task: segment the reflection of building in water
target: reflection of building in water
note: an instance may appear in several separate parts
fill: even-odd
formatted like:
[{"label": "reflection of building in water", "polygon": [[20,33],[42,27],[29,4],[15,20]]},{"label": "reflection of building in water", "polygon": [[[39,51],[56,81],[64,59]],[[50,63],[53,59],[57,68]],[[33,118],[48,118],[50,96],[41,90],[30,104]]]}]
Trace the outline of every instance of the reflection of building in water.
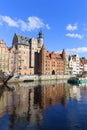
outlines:
[{"label": "reflection of building in water", "polygon": [[2,116],[4,111],[5,111],[7,104],[7,100],[8,92],[6,91],[7,92],[3,92],[2,96],[0,98],[0,118]]},{"label": "reflection of building in water", "polygon": [[75,86],[70,87],[69,91],[70,95],[70,98],[80,100],[81,96],[80,89],[78,86],[74,85]]},{"label": "reflection of building in water", "polygon": [[[19,122],[20,123],[22,117],[23,119],[23,121],[25,117],[26,119],[26,120],[32,123],[38,123],[39,125],[39,122],[42,118],[42,116],[40,112],[40,109],[38,104],[36,105],[34,97],[34,91],[35,91],[37,90],[33,87],[26,87],[22,86],[20,87],[14,86],[14,91],[4,91],[3,94],[0,99],[0,117],[2,117],[3,116],[5,111],[6,111],[11,115],[11,119],[13,123],[14,121],[12,120],[15,120],[15,117],[13,116],[17,115],[17,119]],[[24,124],[24,120],[23,122]]]},{"label": "reflection of building in water", "polygon": [[[35,87],[30,87],[32,88],[28,90],[30,91],[27,92],[29,92],[28,97],[28,105],[27,118],[28,121],[35,124],[35,123],[39,124],[42,118],[42,114],[40,113],[40,109],[38,104],[39,103],[34,100],[38,100],[34,98],[34,94],[36,93],[37,89],[36,88],[38,87],[33,88]],[[37,94],[38,96],[38,93]]]},{"label": "reflection of building in water", "polygon": [[49,86],[43,86],[42,89],[42,101],[43,107],[45,110],[47,106],[48,107],[50,105],[55,105],[59,103],[63,104],[65,107],[66,101],[66,89],[65,84],[62,84],[61,82],[61,84]]},{"label": "reflection of building in water", "polygon": [[13,111],[12,108],[13,110],[12,106],[15,107],[16,107],[16,109],[18,112],[20,114],[27,110],[28,103],[27,102],[28,93],[27,89],[29,88],[19,87],[21,88],[18,87],[14,87],[17,88],[13,91],[4,91],[0,99],[0,116],[2,112],[3,115],[3,111],[6,111],[11,112],[9,114]]},{"label": "reflection of building in water", "polygon": [[[15,85],[13,91],[5,91],[0,99],[0,115],[1,117],[4,113],[7,110],[11,117],[12,122],[14,122],[16,114],[17,116],[17,118],[19,124],[21,120],[23,117],[23,124],[26,117],[26,121],[31,122],[29,123],[38,124],[39,126],[41,119],[42,121],[42,110],[46,109],[49,105],[55,105],[59,103],[63,104],[64,106],[66,103],[66,84],[62,83],[60,84],[46,86],[48,85],[44,85],[42,86],[40,85],[35,87],[29,86],[30,87],[23,86],[19,86]],[[2,115],[1,114],[2,112]]]}]

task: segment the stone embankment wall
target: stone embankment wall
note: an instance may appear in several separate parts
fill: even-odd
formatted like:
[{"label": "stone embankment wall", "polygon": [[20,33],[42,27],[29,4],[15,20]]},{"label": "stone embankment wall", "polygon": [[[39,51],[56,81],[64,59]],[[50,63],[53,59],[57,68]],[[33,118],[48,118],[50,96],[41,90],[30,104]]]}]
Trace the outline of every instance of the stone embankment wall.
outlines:
[{"label": "stone embankment wall", "polygon": [[14,86],[21,87],[25,86],[23,87],[35,87],[39,85],[40,86],[53,85],[55,85],[67,83],[67,80],[56,80],[58,81],[54,80],[45,80],[47,81],[36,82],[38,81],[34,82],[25,82],[13,83],[15,82],[11,83],[8,83],[8,86],[12,88]]},{"label": "stone embankment wall", "polygon": [[31,82],[36,81],[34,82],[38,81],[38,82],[42,81],[46,81],[49,80],[47,81],[52,80],[65,80],[66,78],[66,80],[70,78],[70,77],[74,77],[74,75],[28,75],[30,76],[26,75],[25,76],[15,77],[14,77],[8,81],[9,83],[12,82],[23,82],[30,81]]}]

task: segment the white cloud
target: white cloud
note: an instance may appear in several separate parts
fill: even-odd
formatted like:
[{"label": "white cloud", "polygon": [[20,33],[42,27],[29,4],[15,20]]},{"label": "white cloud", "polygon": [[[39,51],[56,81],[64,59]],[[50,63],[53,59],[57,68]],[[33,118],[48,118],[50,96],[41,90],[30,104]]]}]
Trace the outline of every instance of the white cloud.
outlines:
[{"label": "white cloud", "polygon": [[50,29],[50,26],[47,24],[43,23],[43,21],[39,18],[35,16],[28,17],[28,18],[27,22],[26,22],[21,19],[15,19],[17,20],[10,18],[12,17],[6,16],[1,16],[0,14],[0,25],[5,24],[3,23],[7,23],[8,26],[20,28],[22,31],[31,31],[37,29],[45,28]]},{"label": "white cloud", "polygon": [[28,29],[28,25],[22,20],[20,18],[17,22],[17,23],[19,27],[22,31],[30,31]]},{"label": "white cloud", "polygon": [[78,26],[76,24],[74,25],[69,24],[66,26],[66,30],[71,31],[77,30],[78,28]]},{"label": "white cloud", "polygon": [[82,48],[78,48],[66,49],[66,52],[68,55],[71,54],[83,53],[87,52],[87,47],[80,47]]},{"label": "white cloud", "polygon": [[46,27],[49,31],[50,27],[48,24],[47,25],[46,23]]},{"label": "white cloud", "polygon": [[34,17],[29,17],[28,20],[29,21],[28,25],[28,29],[31,30],[42,28],[45,26],[45,25],[40,18],[33,16]]},{"label": "white cloud", "polygon": [[68,37],[81,39],[85,36],[77,33],[67,33],[66,36]]},{"label": "white cloud", "polygon": [[18,26],[17,22],[8,16],[0,16],[0,23],[3,23],[4,22],[8,24],[9,26],[18,27]]}]

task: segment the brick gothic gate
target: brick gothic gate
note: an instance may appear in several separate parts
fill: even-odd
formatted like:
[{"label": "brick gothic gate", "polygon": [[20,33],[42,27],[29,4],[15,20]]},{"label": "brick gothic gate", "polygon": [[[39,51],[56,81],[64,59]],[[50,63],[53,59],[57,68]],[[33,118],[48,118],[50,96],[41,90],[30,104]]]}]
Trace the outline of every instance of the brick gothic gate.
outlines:
[{"label": "brick gothic gate", "polygon": [[52,75],[55,75],[55,70],[53,70],[52,73]]}]

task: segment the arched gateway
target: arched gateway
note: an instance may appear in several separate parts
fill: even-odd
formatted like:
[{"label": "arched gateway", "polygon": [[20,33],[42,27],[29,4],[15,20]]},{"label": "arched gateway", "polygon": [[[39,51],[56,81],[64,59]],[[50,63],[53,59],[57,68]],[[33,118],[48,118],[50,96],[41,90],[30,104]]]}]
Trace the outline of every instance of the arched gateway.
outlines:
[{"label": "arched gateway", "polygon": [[55,75],[55,70],[53,70],[52,73],[52,75]]}]

